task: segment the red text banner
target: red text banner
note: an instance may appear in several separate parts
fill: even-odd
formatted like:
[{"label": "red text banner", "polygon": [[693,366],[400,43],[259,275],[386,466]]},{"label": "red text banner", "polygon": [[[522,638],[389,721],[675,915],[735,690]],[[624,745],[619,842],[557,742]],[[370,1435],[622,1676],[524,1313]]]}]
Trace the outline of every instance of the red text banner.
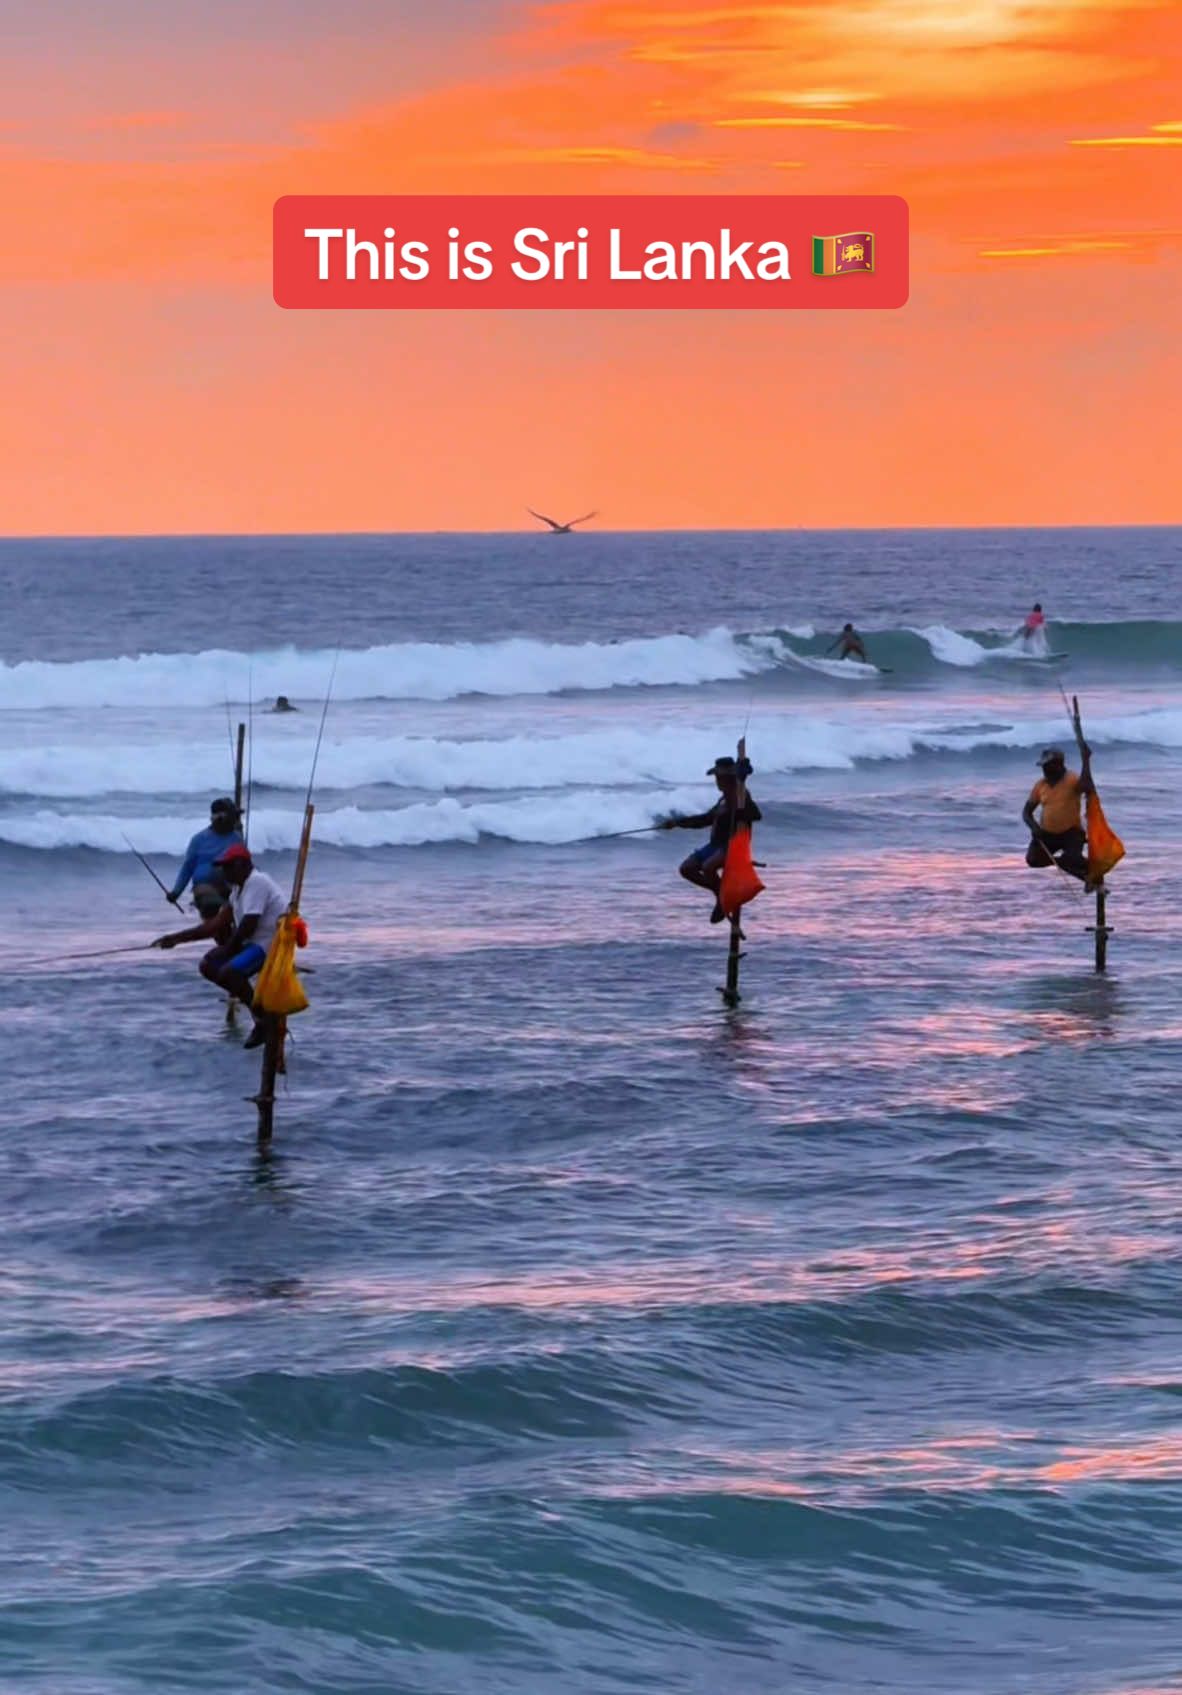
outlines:
[{"label": "red text banner", "polygon": [[890,309],[905,305],[909,290],[908,205],[898,196],[290,196],[277,200],[274,210],[274,299],[287,309],[727,309]]}]

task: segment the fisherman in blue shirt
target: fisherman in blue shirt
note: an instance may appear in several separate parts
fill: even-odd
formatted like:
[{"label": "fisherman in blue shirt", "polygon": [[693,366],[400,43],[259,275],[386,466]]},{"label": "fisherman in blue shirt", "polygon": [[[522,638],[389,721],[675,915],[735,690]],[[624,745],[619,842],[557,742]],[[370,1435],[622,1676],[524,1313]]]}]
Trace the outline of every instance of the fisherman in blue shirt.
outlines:
[{"label": "fisherman in blue shirt", "polygon": [[231,798],[217,798],[210,805],[210,826],[193,836],[173,887],[166,897],[175,905],[179,905],[181,896],[191,879],[195,906],[203,919],[211,918],[224,906],[230,890],[217,861],[229,846],[243,842],[240,826],[240,813]]}]

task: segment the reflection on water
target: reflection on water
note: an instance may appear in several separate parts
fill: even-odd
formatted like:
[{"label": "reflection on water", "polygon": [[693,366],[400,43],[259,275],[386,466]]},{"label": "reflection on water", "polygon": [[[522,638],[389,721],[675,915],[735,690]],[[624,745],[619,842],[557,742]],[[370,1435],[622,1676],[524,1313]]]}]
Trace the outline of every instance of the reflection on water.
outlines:
[{"label": "reflection on water", "polygon": [[1023,983],[1022,1000],[1039,1035],[1067,1043],[1084,1044],[1101,1037],[1110,1038],[1116,1035],[1118,1023],[1125,1011],[1125,999],[1120,984],[1110,976],[1077,972],[1071,975],[1039,976],[1028,978]]}]

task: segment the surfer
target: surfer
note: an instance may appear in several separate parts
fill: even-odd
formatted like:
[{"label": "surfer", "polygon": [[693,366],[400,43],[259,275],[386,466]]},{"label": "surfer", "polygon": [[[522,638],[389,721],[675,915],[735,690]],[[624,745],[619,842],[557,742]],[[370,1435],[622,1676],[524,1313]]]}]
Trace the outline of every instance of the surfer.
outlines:
[{"label": "surfer", "polygon": [[1026,617],[1022,626],[1018,633],[1027,647],[1045,639],[1045,619],[1041,603],[1035,603],[1031,611]]},{"label": "surfer", "polygon": [[[1090,747],[1080,739],[1081,770],[1079,774],[1068,769],[1063,751],[1056,747],[1047,747],[1038,757],[1043,776],[1034,786],[1021,815],[1032,837],[1026,856],[1026,864],[1033,868],[1043,868],[1054,863],[1070,875],[1086,882],[1089,878],[1085,833],[1081,824],[1081,798],[1093,792]],[[1034,816],[1041,807],[1041,822]]]},{"label": "surfer", "polygon": [[264,964],[271,941],[289,903],[275,881],[254,867],[250,851],[240,840],[226,849],[215,862],[229,887],[228,899],[204,922],[188,930],[159,936],[151,945],[166,951],[178,945],[213,938],[217,944],[203,956],[198,969],[203,977],[247,1006],[254,1018],[254,1027],[243,1045],[247,1049],[258,1047],[267,1039],[268,1015],[253,1012],[253,979]]},{"label": "surfer", "polygon": [[851,622],[846,622],[840,634],[826,651],[829,655],[839,644],[841,648],[839,658],[843,660],[852,657],[864,663],[870,664],[863,642]]},{"label": "surfer", "polygon": [[191,880],[195,907],[203,919],[211,918],[223,908],[228,892],[228,883],[216,868],[219,858],[228,847],[244,842],[240,830],[240,814],[233,800],[224,797],[213,800],[210,807],[210,825],[192,837],[173,886],[166,897],[173,905],[179,905],[181,896]]},{"label": "surfer", "polygon": [[761,810],[748,791],[739,805],[740,784],[750,772],[751,767],[745,759],[742,764],[732,756],[720,756],[706,774],[714,776],[721,796],[711,809],[699,815],[664,819],[659,825],[660,829],[689,828],[709,828],[711,833],[708,841],[689,855],[679,867],[680,875],[695,885],[709,890],[715,897],[715,906],[711,916],[711,923],[720,923],[726,915],[721,904],[721,874],[731,838],[740,827],[749,826],[763,818]]},{"label": "surfer", "polygon": [[289,699],[284,695],[279,695],[276,699],[275,703],[272,709],[272,713],[288,713],[300,710],[290,703]]}]

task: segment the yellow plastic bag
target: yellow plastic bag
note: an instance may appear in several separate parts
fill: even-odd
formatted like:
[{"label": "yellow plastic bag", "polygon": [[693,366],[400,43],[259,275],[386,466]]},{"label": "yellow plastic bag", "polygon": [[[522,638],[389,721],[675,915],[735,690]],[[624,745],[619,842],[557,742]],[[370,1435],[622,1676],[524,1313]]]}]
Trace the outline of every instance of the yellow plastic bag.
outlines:
[{"label": "yellow plastic bag", "polygon": [[253,1001],[255,1009],[271,1014],[289,1016],[307,1009],[309,1003],[294,964],[295,949],[303,921],[297,914],[287,914],[281,920],[256,983]]},{"label": "yellow plastic bag", "polygon": [[1094,792],[1087,795],[1086,808],[1088,864],[1091,879],[1098,880],[1114,868],[1125,855],[1124,845],[1107,823],[1098,795]]}]

